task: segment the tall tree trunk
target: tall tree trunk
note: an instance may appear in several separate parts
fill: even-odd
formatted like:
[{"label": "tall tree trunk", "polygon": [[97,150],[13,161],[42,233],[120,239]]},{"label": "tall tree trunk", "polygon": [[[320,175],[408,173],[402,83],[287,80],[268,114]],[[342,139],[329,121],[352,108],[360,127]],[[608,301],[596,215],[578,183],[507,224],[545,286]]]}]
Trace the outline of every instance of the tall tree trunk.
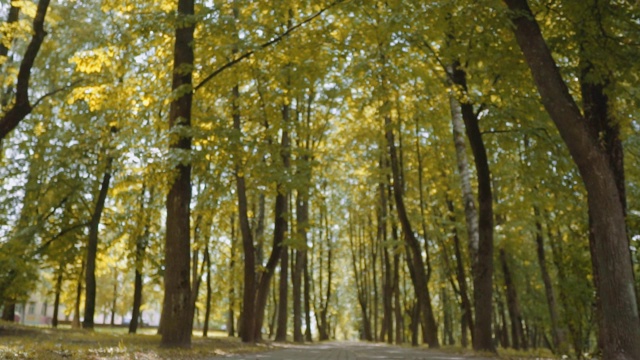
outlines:
[{"label": "tall tree trunk", "polygon": [[[330,325],[328,319],[328,312],[332,291],[332,282],[333,272],[332,268],[333,260],[333,249],[331,239],[330,227],[327,213],[326,206],[322,206],[320,210],[320,223],[322,228],[324,229],[325,239],[321,239],[320,252],[319,256],[320,266],[318,278],[318,282],[320,291],[320,303],[319,310],[316,310],[316,320],[320,341],[328,340],[330,337]],[[323,294],[323,258],[323,244],[327,244],[327,257],[326,266],[327,270],[326,293]]]},{"label": "tall tree trunk", "polygon": [[116,268],[114,276],[113,295],[113,301],[112,301],[110,325],[115,327],[115,316],[117,308],[117,299],[119,294],[118,291],[118,272]]},{"label": "tall tree trunk", "polygon": [[[188,347],[191,343],[192,324],[189,318],[191,310],[190,265],[190,211],[191,189],[191,163],[180,163],[175,168],[175,178],[172,179],[166,201],[165,277],[165,290],[162,315],[163,328],[161,345],[167,347]],[[169,128],[175,132],[170,139],[170,151],[190,152],[191,144],[190,129],[191,125],[192,89],[192,74],[194,62],[194,33],[195,27],[194,0],[178,0],[178,15],[176,25],[173,68],[172,91],[182,94],[170,103]]]},{"label": "tall tree trunk", "polygon": [[235,274],[236,238],[236,217],[233,213],[230,218],[231,235],[231,244],[229,266],[229,272],[230,286],[228,295],[229,297],[229,303],[227,324],[228,336],[234,337],[236,332],[235,329],[235,304],[236,300],[235,279]]},{"label": "tall tree trunk", "polygon": [[[246,184],[241,156],[236,156],[234,162],[234,169],[236,184],[236,192],[238,199],[238,203],[239,225],[242,242],[244,256],[243,285],[243,299],[241,317],[240,336],[243,342],[250,343],[256,340],[255,320],[256,314],[255,302],[257,290],[256,287],[256,250],[248,214],[248,204],[246,192]],[[242,128],[239,107],[239,85],[233,86],[232,95],[233,126],[237,143],[235,145],[236,151],[241,151],[241,144]],[[234,17],[237,17],[238,8],[234,7]]]},{"label": "tall tree trunk", "polygon": [[[136,241],[135,263],[134,286],[133,302],[131,320],[129,326],[129,334],[136,334],[141,314],[140,308],[142,304],[143,284],[143,276],[142,272],[144,267],[145,254],[149,239],[150,233],[150,216],[149,212],[145,210],[144,202],[145,198],[146,185],[144,182],[140,198],[140,217],[145,220],[143,226],[144,228],[143,233],[139,235]],[[153,199],[155,191],[151,190],[149,195],[149,199]]]},{"label": "tall tree trunk", "polygon": [[595,285],[600,298],[601,312],[600,331],[603,341],[603,358],[620,360],[640,358],[640,321],[634,282],[633,270],[629,251],[624,206],[614,165],[610,155],[601,143],[600,135],[589,128],[593,119],[588,108],[583,116],[564,82],[532,12],[526,0],[504,0],[512,14],[511,18],[516,39],[529,66],[544,106],[558,129],[578,169],[586,188],[593,240],[591,244],[594,261],[599,279]]},{"label": "tall tree trunk", "polygon": [[545,289],[545,293],[551,321],[551,329],[553,341],[553,349],[556,354],[562,350],[561,347],[564,340],[562,337],[559,327],[559,323],[557,309],[557,304],[553,288],[551,277],[548,270],[544,246],[544,240],[542,230],[542,225],[540,221],[540,212],[537,207],[534,207],[534,213],[536,220],[536,232],[535,236],[537,249],[537,256],[543,282]]},{"label": "tall tree trunk", "polygon": [[[474,290],[474,303],[476,316],[473,335],[473,346],[475,350],[495,352],[492,336],[491,325],[492,320],[493,234],[494,230],[493,207],[493,199],[491,185],[491,177],[486,150],[479,127],[479,121],[471,103],[466,101],[459,104],[465,126],[465,130],[474,158],[478,182],[478,202],[479,206],[478,219],[478,244],[476,261],[472,261],[476,255],[474,245],[470,244],[471,249]],[[466,94],[468,91],[466,77],[466,72],[461,68],[459,62],[454,62],[451,77],[454,84],[461,87]],[[465,207],[469,207],[470,203],[465,198]],[[472,225],[468,220],[468,228],[472,229]]]},{"label": "tall tree trunk", "polygon": [[311,321],[311,277],[309,273],[308,254],[305,250],[304,261],[304,299],[305,321],[305,341],[312,342]]},{"label": "tall tree trunk", "polygon": [[[469,162],[467,157],[465,141],[465,127],[460,103],[452,93],[449,97],[452,122],[453,136],[456,154],[456,161],[460,179],[460,183],[462,191],[465,217],[468,241],[468,246],[472,269],[477,268],[479,241],[479,236],[478,213],[475,204],[471,182],[471,172]],[[459,243],[459,239],[457,236],[453,239],[456,240],[455,248],[457,263],[457,275],[462,301],[461,305],[463,313],[462,330],[462,336],[461,343],[463,347],[468,346],[468,339],[465,325],[469,326],[473,344],[474,329],[472,308],[469,300],[466,281],[466,276],[464,273],[464,262],[461,256],[461,249]],[[453,204],[451,203],[448,210],[452,212]],[[448,71],[453,73],[453,68],[449,68]]]},{"label": "tall tree trunk", "polygon": [[[405,343],[404,330],[404,320],[402,310],[400,288],[400,261],[401,263],[400,253],[397,246],[394,250],[393,273],[393,291],[395,326],[395,344],[399,345]],[[391,225],[391,231],[392,239],[395,244],[399,243],[398,229],[395,221],[392,218]],[[389,201],[390,213],[393,213],[393,209],[392,202]]]},{"label": "tall tree trunk", "polygon": [[106,164],[104,173],[92,216],[89,227],[89,236],[86,257],[86,265],[85,282],[86,286],[85,293],[85,300],[84,319],[82,325],[84,329],[94,329],[95,302],[96,296],[96,282],[95,273],[99,230],[99,226],[110,184],[111,176],[111,169],[113,161],[112,155],[107,154]]},{"label": "tall tree trunk", "polygon": [[512,344],[514,349],[526,349],[527,347],[522,321],[522,317],[520,312],[516,289],[506,257],[506,253],[504,249],[500,249],[500,259],[502,267],[505,285],[507,300],[507,306],[511,322]]},{"label": "tall tree trunk", "polygon": [[389,116],[385,116],[385,130],[387,143],[389,150],[391,167],[393,179],[393,192],[398,216],[402,229],[404,240],[411,254],[409,266],[415,271],[415,277],[413,278],[414,286],[424,324],[425,324],[427,341],[430,348],[435,348],[439,347],[439,343],[437,335],[437,327],[431,304],[427,277],[420,244],[413,231],[404,203],[399,161],[396,150],[391,120]]},{"label": "tall tree trunk", "polygon": [[[293,332],[294,342],[303,342],[302,325],[302,281],[303,273],[306,267],[306,258],[307,236],[308,218],[309,204],[307,190],[298,190],[296,202],[296,227],[299,243],[295,252],[295,264],[292,276],[293,296]],[[309,327],[308,322],[306,327]]]},{"label": "tall tree trunk", "polygon": [[65,266],[66,265],[60,264],[56,276],[56,281],[54,291],[54,304],[52,320],[51,324],[53,328],[57,328],[58,324],[59,309],[60,303],[60,299],[62,288],[62,284]]},{"label": "tall tree trunk", "polygon": [[[274,210],[274,223],[273,242],[270,256],[260,277],[257,290],[257,295],[255,301],[255,316],[254,339],[261,339],[261,333],[271,281],[281,254],[281,247],[286,235],[287,227],[287,214],[288,210],[287,191],[284,184],[278,181]],[[288,131],[285,127],[282,132],[282,137],[280,145],[280,153],[285,171],[290,168],[290,144]],[[282,106],[283,121],[286,125],[289,121],[289,104]]]},{"label": "tall tree trunk", "polygon": [[468,346],[468,335],[467,328],[472,335],[473,333],[473,327],[472,306],[469,297],[465,270],[461,247],[460,240],[456,226],[456,219],[454,206],[452,200],[447,200],[447,204],[451,223],[454,224],[451,230],[453,235],[454,245],[454,252],[456,259],[456,277],[461,300],[461,344],[464,348]]},{"label": "tall tree trunk", "polygon": [[81,328],[80,317],[80,305],[82,294],[83,286],[83,282],[85,267],[85,259],[82,259],[80,273],[78,276],[76,287],[76,295],[74,305],[74,313],[72,321],[72,328]]},{"label": "tall tree trunk", "polygon": [[206,295],[205,316],[203,328],[203,337],[207,337],[208,333],[211,310],[212,291],[211,276],[211,264],[209,247],[208,242],[205,248],[205,266],[207,274],[206,285]]},{"label": "tall tree trunk", "polygon": [[[388,205],[388,201],[386,187],[382,180],[378,185],[378,196],[379,200],[378,213],[378,234],[377,236],[382,248],[382,255],[381,259],[382,263],[383,279],[382,293],[383,301],[383,317],[381,334],[380,339],[386,338],[387,343],[392,344],[394,339],[393,312],[393,269],[391,263],[391,257],[389,253],[389,247],[387,243],[388,237],[387,229]],[[385,156],[381,154],[379,164],[382,173],[385,169]]]},{"label": "tall tree trunk", "polygon": [[278,311],[277,328],[275,341],[282,342],[287,340],[288,307],[288,286],[289,252],[288,246],[281,246],[280,267],[280,273]]},{"label": "tall tree trunk", "polygon": [[350,210],[349,219],[349,250],[350,250],[357,295],[357,300],[360,307],[361,317],[360,340],[373,341],[370,318],[369,299],[369,293],[367,285],[366,277],[368,270],[366,266],[365,252],[364,236],[362,234],[363,230],[361,229],[364,225],[360,224],[354,210]]}]

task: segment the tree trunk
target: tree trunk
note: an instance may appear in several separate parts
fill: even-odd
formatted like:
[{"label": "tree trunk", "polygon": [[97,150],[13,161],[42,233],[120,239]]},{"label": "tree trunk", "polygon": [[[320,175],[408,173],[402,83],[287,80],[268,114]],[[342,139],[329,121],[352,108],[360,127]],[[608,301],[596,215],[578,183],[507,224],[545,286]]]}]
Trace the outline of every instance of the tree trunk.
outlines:
[{"label": "tree trunk", "polygon": [[[140,216],[145,220],[143,233],[137,238],[136,244],[135,263],[134,286],[134,290],[132,310],[131,320],[129,326],[129,334],[136,334],[141,315],[140,308],[142,304],[143,284],[143,276],[142,272],[144,267],[145,254],[149,239],[150,233],[150,214],[145,211],[144,202],[146,186],[143,182],[143,188],[140,199]],[[148,198],[153,199],[154,192],[152,190]]]},{"label": "tree trunk", "polygon": [[211,276],[211,266],[210,253],[208,243],[205,249],[205,264],[207,274],[206,285],[206,297],[205,316],[203,328],[203,337],[207,337],[208,333],[211,310],[212,291]]},{"label": "tree trunk", "polygon": [[[491,177],[486,150],[479,127],[479,122],[471,103],[465,101],[460,103],[462,115],[465,126],[465,131],[471,147],[475,163],[478,181],[478,202],[479,206],[478,219],[478,237],[477,260],[472,262],[474,289],[474,303],[476,316],[473,337],[473,346],[476,351],[485,351],[496,352],[493,344],[491,326],[492,319],[493,235],[494,228],[493,221],[493,201],[491,185]],[[466,72],[461,68],[459,63],[455,62],[452,67],[453,71],[451,75],[454,84],[461,87],[464,93],[468,92],[466,77]],[[469,207],[470,203],[465,198],[465,208]],[[471,255],[473,260],[475,249],[471,249]],[[470,230],[472,225],[468,220],[468,226]]]},{"label": "tree trunk", "polygon": [[554,353],[558,354],[564,341],[560,333],[557,309],[557,304],[553,288],[551,277],[548,270],[545,253],[544,244],[544,240],[542,230],[542,225],[540,221],[540,213],[537,207],[534,207],[534,214],[536,218],[536,232],[535,236],[537,248],[537,256],[542,278],[545,288],[545,293],[551,321],[551,329],[553,341],[553,347]]},{"label": "tree trunk", "polygon": [[522,317],[519,309],[519,305],[517,297],[517,291],[515,285],[511,276],[511,272],[506,259],[506,253],[504,249],[500,249],[500,259],[502,267],[505,285],[507,300],[507,306],[511,322],[512,344],[514,349],[526,349],[527,345],[522,324]]},{"label": "tree trunk", "polygon": [[[384,341],[386,335],[387,343],[392,344],[394,339],[393,324],[393,269],[391,263],[391,257],[389,253],[389,247],[387,244],[387,235],[388,199],[385,184],[381,181],[378,185],[378,195],[379,199],[378,216],[378,240],[381,244],[382,248],[382,259],[383,283],[382,287],[383,307],[383,315],[382,328],[380,338]],[[385,167],[384,156],[380,156],[380,170],[384,171]]]},{"label": "tree trunk", "polygon": [[83,286],[83,282],[82,280],[84,276],[85,266],[85,261],[86,260],[82,259],[80,272],[76,286],[76,296],[74,304],[74,315],[72,321],[72,328],[81,328],[80,317],[80,305],[82,294]]},{"label": "tree trunk", "polygon": [[14,322],[15,320],[15,313],[16,305],[15,301],[6,301],[3,305],[2,320],[5,321],[10,322]]},{"label": "tree trunk", "polygon": [[472,306],[468,294],[468,290],[466,276],[459,237],[456,226],[456,219],[454,206],[452,200],[447,200],[447,204],[449,212],[449,216],[450,220],[453,225],[451,231],[453,235],[454,247],[454,252],[456,259],[456,278],[458,285],[458,289],[461,300],[460,304],[462,313],[461,318],[461,344],[464,348],[468,346],[468,335],[467,328],[472,335],[473,333],[473,327]]},{"label": "tree trunk", "polygon": [[[295,264],[292,276],[293,296],[293,332],[294,342],[303,342],[302,325],[302,281],[303,273],[306,267],[306,251],[307,243],[308,211],[309,207],[307,189],[299,190],[296,202],[296,226],[299,243],[295,252]],[[310,326],[307,322],[307,328]]]},{"label": "tree trunk", "polygon": [[309,273],[308,254],[305,250],[304,261],[304,293],[305,327],[305,341],[309,342],[313,341],[312,337],[311,326],[311,283],[310,285],[311,277]]},{"label": "tree trunk", "polygon": [[[395,344],[398,345],[405,343],[404,330],[404,320],[402,310],[400,288],[400,261],[401,263],[400,253],[397,246],[394,250],[393,275],[393,290],[395,325]],[[392,239],[396,245],[399,241],[398,231],[396,223],[392,219],[391,230]],[[393,211],[392,202],[389,202],[390,212],[391,214]]]},{"label": "tree trunk", "polygon": [[600,331],[603,341],[603,358],[620,360],[640,358],[640,324],[632,265],[629,252],[628,241],[624,212],[624,204],[620,200],[623,195],[619,188],[615,168],[605,146],[601,146],[601,138],[589,128],[590,117],[585,108],[586,119],[581,113],[575,101],[571,96],[526,0],[503,0],[512,12],[513,29],[518,43],[529,66],[544,106],[557,127],[578,169],[587,191],[589,214],[592,220],[590,228],[593,235],[592,251],[599,281],[595,284],[600,297],[601,311]]},{"label": "tree trunk", "polygon": [[[280,257],[281,251],[281,245],[285,238],[287,227],[287,214],[288,210],[287,191],[282,183],[278,182],[274,210],[274,228],[272,250],[269,258],[260,277],[258,285],[255,306],[255,316],[254,339],[261,339],[261,333],[269,291],[271,280]],[[290,147],[288,130],[285,128],[282,132],[282,137],[280,145],[280,153],[285,171],[290,167]],[[282,109],[283,120],[286,125],[289,121],[289,105],[284,105]]]},{"label": "tree trunk", "polygon": [[113,292],[113,299],[112,303],[110,325],[113,326],[115,325],[115,316],[117,308],[118,288],[118,272],[116,268],[114,279]]},{"label": "tree trunk", "polygon": [[289,257],[289,251],[288,246],[281,246],[280,265],[280,275],[279,292],[278,311],[277,328],[275,341],[281,342],[285,342],[287,339],[288,307],[288,279]]},{"label": "tree trunk", "polygon": [[58,270],[56,278],[56,282],[54,290],[55,291],[54,300],[54,306],[53,310],[52,323],[51,323],[53,328],[57,328],[58,324],[59,309],[60,303],[60,299],[62,288],[62,284],[65,266],[61,264]]},{"label": "tree trunk", "polygon": [[430,348],[438,348],[439,344],[437,334],[437,327],[431,304],[427,277],[420,244],[413,231],[404,203],[402,185],[402,180],[400,174],[399,160],[397,155],[391,120],[389,116],[385,116],[385,130],[387,142],[389,150],[393,181],[393,193],[395,201],[397,214],[402,228],[404,239],[409,251],[411,251],[411,262],[409,265],[415,272],[415,277],[412,279],[426,330],[427,341]]},{"label": "tree trunk", "polygon": [[230,233],[231,239],[230,238],[231,244],[229,266],[229,279],[231,279],[230,283],[229,294],[229,303],[227,325],[228,332],[228,336],[234,337],[236,332],[235,329],[235,303],[236,299],[235,280],[235,267],[236,245],[236,219],[235,214],[232,214],[230,218],[231,234]]},{"label": "tree trunk", "polygon": [[[189,318],[191,312],[190,263],[190,211],[191,189],[191,162],[176,164],[174,171],[175,176],[170,184],[166,202],[165,280],[165,289],[162,315],[163,328],[161,345],[167,347],[189,347],[191,343],[191,322]],[[192,74],[194,62],[194,33],[195,27],[194,0],[178,0],[178,14],[175,38],[172,90],[184,94],[170,102],[169,129],[176,130],[170,139],[170,151],[191,152],[191,136],[184,134],[190,132],[191,125],[192,89]]]},{"label": "tree trunk", "polygon": [[[319,293],[320,303],[319,309],[315,310],[316,316],[316,320],[320,341],[324,341],[330,339],[330,327],[328,319],[328,311],[332,290],[332,286],[331,286],[333,273],[332,269],[333,257],[333,249],[331,240],[330,227],[327,213],[326,206],[322,206],[320,210],[320,226],[324,229],[325,239],[320,239],[321,241],[319,259],[320,263],[319,268],[318,282],[320,291]],[[326,293],[323,294],[323,277],[324,269],[322,265],[323,263],[323,255],[324,243],[327,247],[327,257],[326,266],[327,270]]]},{"label": "tree trunk", "polygon": [[84,319],[82,325],[83,329],[94,329],[95,300],[96,296],[96,284],[95,273],[99,230],[99,226],[110,184],[111,176],[111,170],[113,159],[112,155],[107,154],[106,165],[105,170],[90,223],[89,228],[89,236],[86,255],[85,292],[85,300]]}]

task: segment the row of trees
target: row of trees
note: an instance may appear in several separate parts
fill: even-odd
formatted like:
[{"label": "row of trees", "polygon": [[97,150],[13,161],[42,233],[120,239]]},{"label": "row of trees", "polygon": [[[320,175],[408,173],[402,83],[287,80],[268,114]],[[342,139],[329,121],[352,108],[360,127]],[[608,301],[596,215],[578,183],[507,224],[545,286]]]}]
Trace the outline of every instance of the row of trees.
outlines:
[{"label": "row of trees", "polygon": [[[638,160],[637,40],[637,10],[631,3],[561,2],[550,4],[513,0],[453,4],[448,2],[281,1],[274,5],[237,0],[206,3],[185,0],[135,4],[119,1],[54,4],[41,0],[37,4],[15,1],[3,8],[1,58],[2,75],[2,195],[0,296],[6,318],[12,318],[13,306],[26,298],[44,270],[56,302],[66,301],[85,328],[92,328],[97,303],[115,310],[122,294],[131,293],[131,332],[135,332],[140,311],[162,292],[162,345],[189,346],[194,322],[225,324],[230,334],[252,343],[266,335],[298,341],[346,336],[355,328],[361,339],[437,346],[458,343],[478,350],[495,351],[496,346],[522,348],[543,346],[579,357],[597,347],[607,359],[640,358],[640,326],[634,274],[638,188],[637,168],[623,163]],[[111,286],[99,286],[95,276],[124,258],[130,270],[114,271]]]}]

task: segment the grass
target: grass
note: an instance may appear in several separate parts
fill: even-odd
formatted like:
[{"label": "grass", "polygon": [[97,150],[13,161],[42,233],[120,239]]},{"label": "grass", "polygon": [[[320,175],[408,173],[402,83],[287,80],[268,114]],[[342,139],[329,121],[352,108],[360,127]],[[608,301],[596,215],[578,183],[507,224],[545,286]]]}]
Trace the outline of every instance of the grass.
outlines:
[{"label": "grass", "polygon": [[0,322],[0,359],[111,359],[126,360],[130,359],[143,360],[176,359],[206,359],[216,356],[263,351],[268,349],[269,345],[246,345],[236,338],[228,338],[222,333],[216,333],[211,337],[203,338],[193,334],[191,349],[172,349],[160,348],[160,335],[151,334],[151,329],[143,329],[143,334],[128,335],[125,328],[106,328],[100,327],[93,331],[74,329],[57,329],[30,327],[4,322]]}]

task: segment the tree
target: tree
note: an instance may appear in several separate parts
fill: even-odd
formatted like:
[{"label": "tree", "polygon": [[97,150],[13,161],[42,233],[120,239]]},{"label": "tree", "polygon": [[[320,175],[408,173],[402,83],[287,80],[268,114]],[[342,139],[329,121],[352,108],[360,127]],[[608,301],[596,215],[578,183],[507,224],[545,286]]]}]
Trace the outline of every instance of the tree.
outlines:
[{"label": "tree", "polygon": [[[636,293],[634,289],[634,279],[628,247],[628,242],[622,197],[617,184],[615,168],[608,153],[600,144],[600,134],[594,130],[594,119],[587,109],[583,115],[567,87],[544,39],[539,26],[526,0],[505,0],[514,26],[514,34],[527,62],[544,106],[557,127],[579,170],[587,192],[589,215],[592,220],[591,229],[593,233],[592,254],[599,279],[596,284],[600,301],[602,319],[599,325],[603,343],[603,357],[613,359],[632,359],[640,357],[640,321],[638,317]],[[606,110],[601,116],[607,116]]]},{"label": "tree", "polygon": [[166,207],[165,284],[162,318],[162,345],[188,347],[191,343],[191,321],[185,321],[191,313],[190,262],[190,210],[191,188],[191,169],[190,160],[191,139],[188,131],[191,124],[191,110],[193,93],[192,82],[192,75],[194,63],[194,33],[195,29],[194,0],[178,0],[178,17],[176,22],[172,87],[172,97],[169,124],[171,130],[170,149],[174,167],[174,172],[168,180],[171,185],[166,202]]}]

